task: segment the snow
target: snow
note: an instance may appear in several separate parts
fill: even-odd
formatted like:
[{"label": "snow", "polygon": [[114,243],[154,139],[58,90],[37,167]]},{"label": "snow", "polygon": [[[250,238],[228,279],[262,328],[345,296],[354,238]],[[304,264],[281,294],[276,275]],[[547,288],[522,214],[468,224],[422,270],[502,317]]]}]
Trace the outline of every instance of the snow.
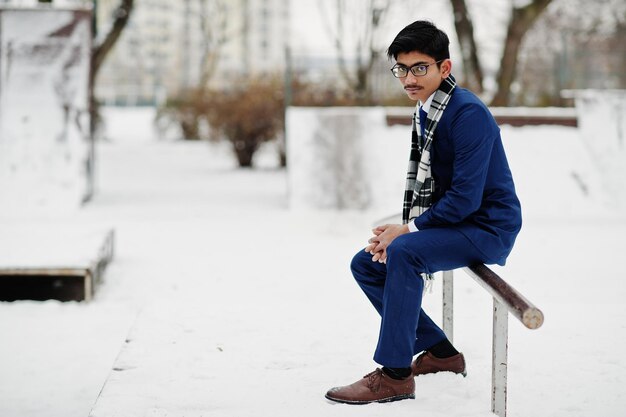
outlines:
[{"label": "snow", "polygon": [[0,10],[0,197],[4,210],[22,211],[26,209],[64,209],[78,206],[89,191],[87,167],[89,155],[87,104],[87,85],[89,73],[90,22],[88,14],[62,10],[18,10]]},{"label": "snow", "polygon": [[[410,416],[490,416],[491,300],[484,290],[460,271],[455,272],[455,345],[466,354],[469,376],[434,375],[417,378],[416,401],[358,407],[330,404],[322,396],[328,388],[352,382],[376,367],[371,359],[378,331],[377,315],[351,278],[348,267],[352,255],[363,246],[383,209],[353,210],[289,208],[288,173],[276,167],[271,143],[259,155],[260,170],[240,170],[224,145],[153,138],[149,108],[125,112],[107,108],[108,139],[97,146],[98,189],[93,201],[80,209],[59,213],[0,213],[0,231],[21,224],[44,228],[67,223],[87,229],[113,225],[116,231],[116,254],[92,303],[31,302],[0,303],[0,415],[25,417],[144,416]],[[546,321],[542,328],[532,331],[510,318],[508,416],[623,416],[626,363],[618,348],[626,342],[626,282],[620,262],[626,233],[626,215],[610,203],[578,129],[552,126],[501,127],[524,212],[524,227],[506,267],[493,268],[545,312]],[[440,283],[437,279],[432,292],[425,295],[424,305],[434,319],[441,318]],[[397,162],[393,152],[380,152],[380,162],[406,167],[405,155]],[[390,138],[402,131],[408,136],[407,126],[389,129]]]},{"label": "snow", "polygon": [[[95,228],[82,225],[78,226],[70,222],[58,222],[54,224],[41,224],[18,221],[12,224],[2,224],[2,233],[0,237],[0,246],[4,249],[0,253],[0,265],[4,268],[37,268],[41,267],[60,268],[87,268],[97,261],[97,256],[111,228],[101,227]],[[58,243],[61,237],[64,242],[63,246]]]},{"label": "snow", "polygon": [[597,170],[600,174],[605,193],[611,196],[613,205],[622,209],[626,209],[626,191],[623,186],[626,175],[626,90],[590,90],[574,91],[576,109],[579,115],[581,135],[585,138],[584,143],[588,152],[591,156]]},{"label": "snow", "polygon": [[[399,129],[393,129],[394,134],[391,138],[385,120],[385,110],[381,108],[364,108],[343,107],[339,108],[290,108],[287,115],[288,132],[297,132],[297,140],[287,140],[287,157],[291,164],[288,174],[290,207],[295,209],[308,208],[325,208],[356,209],[385,207],[389,199],[389,190],[396,195],[403,193],[404,175],[397,164],[380,164],[381,160],[393,161],[398,159],[397,155],[402,156],[402,136],[398,136]],[[400,181],[392,181],[392,187],[387,180],[392,177]],[[389,170],[399,175],[390,175]]]}]

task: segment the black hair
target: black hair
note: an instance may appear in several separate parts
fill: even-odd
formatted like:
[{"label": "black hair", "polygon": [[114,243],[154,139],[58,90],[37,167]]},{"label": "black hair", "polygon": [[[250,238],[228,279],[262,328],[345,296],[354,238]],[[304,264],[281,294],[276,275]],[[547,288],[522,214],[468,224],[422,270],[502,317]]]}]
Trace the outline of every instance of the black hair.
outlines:
[{"label": "black hair", "polygon": [[392,58],[397,59],[398,54],[403,53],[409,53],[415,51],[432,57],[437,61],[445,59],[449,59],[449,39],[445,32],[439,29],[432,23],[428,21],[415,21],[407,26],[398,33],[387,50],[388,59]]}]

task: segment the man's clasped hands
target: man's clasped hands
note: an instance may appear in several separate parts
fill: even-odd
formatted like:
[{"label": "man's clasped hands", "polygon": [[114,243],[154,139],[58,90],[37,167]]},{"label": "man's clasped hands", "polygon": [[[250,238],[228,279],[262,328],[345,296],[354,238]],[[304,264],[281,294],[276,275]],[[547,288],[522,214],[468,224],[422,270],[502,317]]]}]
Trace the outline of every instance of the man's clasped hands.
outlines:
[{"label": "man's clasped hands", "polygon": [[396,237],[409,232],[409,227],[405,224],[386,224],[384,225],[378,226],[372,229],[374,236],[369,239],[365,251],[371,254],[374,262],[386,263],[387,259],[387,248]]}]

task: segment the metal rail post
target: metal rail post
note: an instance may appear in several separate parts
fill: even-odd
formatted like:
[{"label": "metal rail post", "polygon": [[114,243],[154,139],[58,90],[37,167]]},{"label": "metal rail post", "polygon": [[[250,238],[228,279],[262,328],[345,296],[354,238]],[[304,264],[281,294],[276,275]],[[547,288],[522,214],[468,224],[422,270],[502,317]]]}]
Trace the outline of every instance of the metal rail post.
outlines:
[{"label": "metal rail post", "polygon": [[508,321],[508,311],[505,305],[494,298],[493,301],[493,324],[492,347],[492,412],[500,417],[506,417],[507,391],[507,377]]},{"label": "metal rail post", "polygon": [[[507,409],[507,376],[508,344],[508,316],[509,312],[523,323],[528,329],[538,329],[543,323],[544,317],[542,312],[494,272],[483,264],[478,264],[464,268],[465,272],[481,285],[493,298],[492,360],[492,412],[500,417],[506,417]],[[442,295],[443,309],[443,331],[452,343],[453,337],[453,271],[443,271]]]},{"label": "metal rail post", "polygon": [[453,343],[453,270],[448,271],[443,271],[442,287],[443,317],[442,324],[443,322],[443,330],[450,342]]}]

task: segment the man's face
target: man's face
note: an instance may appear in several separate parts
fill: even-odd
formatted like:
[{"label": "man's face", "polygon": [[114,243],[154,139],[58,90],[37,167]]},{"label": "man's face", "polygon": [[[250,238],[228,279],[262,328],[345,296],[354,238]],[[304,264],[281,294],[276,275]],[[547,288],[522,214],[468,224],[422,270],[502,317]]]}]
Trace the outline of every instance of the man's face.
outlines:
[{"label": "man's face", "polygon": [[429,64],[426,75],[420,76],[416,76],[409,70],[406,77],[398,78],[402,84],[409,98],[416,101],[418,100],[423,103],[427,100],[430,95],[437,90],[443,79],[447,78],[451,70],[451,61],[448,59],[441,61],[439,67],[435,63],[435,59],[429,56],[415,51],[407,53],[402,53],[398,54],[396,62],[401,65],[410,68],[418,64]]}]

